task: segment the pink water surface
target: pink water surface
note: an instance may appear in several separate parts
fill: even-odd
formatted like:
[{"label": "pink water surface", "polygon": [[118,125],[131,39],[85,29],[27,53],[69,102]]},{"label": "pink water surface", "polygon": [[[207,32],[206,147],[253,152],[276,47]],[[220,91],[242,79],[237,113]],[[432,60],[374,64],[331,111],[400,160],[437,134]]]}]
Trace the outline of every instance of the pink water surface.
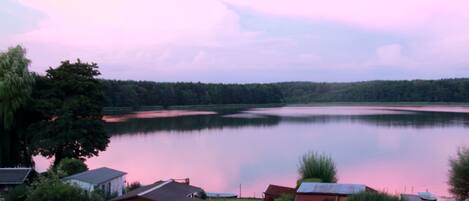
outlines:
[{"label": "pink water surface", "polygon": [[[428,190],[439,195],[448,195],[447,177],[449,157],[454,156],[458,147],[469,145],[469,129],[462,125],[452,125],[441,127],[382,126],[356,121],[332,121],[321,123],[298,123],[282,122],[274,126],[269,126],[207,129],[181,132],[177,131],[156,131],[152,133],[137,133],[130,135],[113,136],[107,150],[99,155],[86,161],[90,168],[105,166],[128,172],[127,182],[138,181],[147,184],[164,179],[189,177],[192,184],[202,187],[207,191],[238,193],[240,184],[243,196],[253,196],[260,197],[268,184],[294,186],[298,177],[297,171],[299,159],[303,154],[311,150],[331,155],[337,164],[339,183],[363,183],[373,188],[391,193],[409,193]],[[254,110],[246,113],[253,114],[266,114],[284,116],[290,116],[294,114],[307,115],[318,115],[311,111],[321,110],[324,114],[345,115],[370,115],[371,111],[377,113],[376,108],[324,108],[318,109],[287,108]],[[36,161],[39,170],[48,168],[49,161],[37,156]],[[388,115],[399,115],[393,111],[383,112]]]}]

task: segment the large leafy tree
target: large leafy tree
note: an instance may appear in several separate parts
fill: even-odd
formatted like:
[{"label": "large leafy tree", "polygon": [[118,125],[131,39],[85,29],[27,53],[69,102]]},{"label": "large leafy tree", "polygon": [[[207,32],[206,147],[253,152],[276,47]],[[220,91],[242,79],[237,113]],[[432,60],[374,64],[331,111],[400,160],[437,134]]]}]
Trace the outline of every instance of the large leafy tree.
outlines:
[{"label": "large leafy tree", "polygon": [[84,63],[79,60],[74,63],[67,61],[62,62],[59,67],[49,69],[45,78],[38,80],[38,107],[47,118],[36,126],[35,144],[39,153],[47,157],[55,157],[54,165],[57,165],[64,158],[70,158],[83,159],[98,155],[99,151],[104,151],[109,143],[109,138],[105,132],[104,125],[101,114],[104,100],[101,83],[95,78],[100,75],[97,64],[93,63]]},{"label": "large leafy tree", "polygon": [[33,162],[28,156],[25,143],[26,139],[25,128],[28,123],[28,116],[25,108],[30,100],[32,88],[34,81],[33,75],[28,70],[28,66],[30,62],[26,57],[26,50],[20,46],[16,46],[8,49],[8,51],[0,53],[0,138],[0,166],[6,166],[29,165]]},{"label": "large leafy tree", "polygon": [[450,171],[449,178],[450,192],[460,200],[464,200],[469,198],[469,149],[465,148],[461,148],[458,152],[457,157],[450,159]]}]

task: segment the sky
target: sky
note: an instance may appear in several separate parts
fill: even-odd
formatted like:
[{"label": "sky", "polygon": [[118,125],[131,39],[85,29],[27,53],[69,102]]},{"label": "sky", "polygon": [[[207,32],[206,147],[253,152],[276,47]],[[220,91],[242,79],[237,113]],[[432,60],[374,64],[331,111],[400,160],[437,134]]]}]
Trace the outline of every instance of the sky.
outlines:
[{"label": "sky", "polygon": [[295,81],[339,82],[369,80],[412,79],[437,79],[469,76],[469,1],[465,0],[298,0],[90,0],[0,0],[0,51],[4,51],[9,47],[19,44],[25,47],[32,62],[30,70],[43,74],[46,69],[58,66],[62,60],[75,60],[79,58],[83,61],[99,63],[102,78],[161,81],[189,81],[237,83]]}]

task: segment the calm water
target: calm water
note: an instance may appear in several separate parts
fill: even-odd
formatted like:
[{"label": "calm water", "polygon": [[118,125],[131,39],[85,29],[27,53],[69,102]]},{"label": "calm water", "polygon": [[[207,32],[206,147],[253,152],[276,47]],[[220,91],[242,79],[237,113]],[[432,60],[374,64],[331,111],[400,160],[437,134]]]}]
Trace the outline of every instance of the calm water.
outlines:
[{"label": "calm water", "polygon": [[[362,183],[379,190],[384,190],[390,193],[428,191],[447,196],[448,159],[456,153],[458,147],[469,145],[469,108],[453,107],[292,107],[255,109],[240,111],[195,112],[174,111],[110,117],[106,128],[113,135],[108,149],[99,156],[88,160],[87,164],[92,168],[105,166],[128,172],[127,180],[149,184],[158,180],[172,178],[190,178],[192,184],[200,186],[209,191],[239,193],[240,183],[243,196],[261,196],[268,184],[294,186],[297,178],[297,165],[300,157],[309,150],[330,154],[337,163],[339,183]],[[36,157],[38,170],[44,170],[49,165],[48,161]]]}]

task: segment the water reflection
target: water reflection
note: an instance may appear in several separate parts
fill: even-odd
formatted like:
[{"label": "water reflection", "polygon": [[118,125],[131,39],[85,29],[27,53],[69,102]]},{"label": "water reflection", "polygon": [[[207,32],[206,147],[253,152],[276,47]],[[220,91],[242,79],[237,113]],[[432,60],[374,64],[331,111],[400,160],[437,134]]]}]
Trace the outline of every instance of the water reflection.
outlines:
[{"label": "water reflection", "polygon": [[256,111],[236,111],[235,114],[215,114],[205,115],[185,116],[166,118],[136,118],[121,122],[110,122],[106,124],[106,129],[111,135],[130,134],[140,134],[151,133],[159,131],[173,131],[177,132],[192,131],[198,131],[206,129],[240,128],[245,127],[269,127],[276,126],[282,123],[324,124],[334,122],[341,122],[362,123],[382,127],[400,127],[423,128],[449,127],[458,126],[469,127],[469,115],[465,113],[433,112],[411,112],[405,111],[401,112],[393,111],[387,111],[382,114],[375,111],[371,114],[370,113],[356,114],[351,115],[348,111],[344,114],[330,114],[326,115],[322,114],[309,114],[304,112],[300,115],[263,113]]},{"label": "water reflection", "polygon": [[[91,168],[107,166],[128,172],[128,181],[140,181],[146,184],[162,179],[190,177],[193,184],[203,187],[207,190],[237,193],[241,183],[244,195],[260,196],[268,184],[275,184],[293,186],[297,178],[297,164],[300,156],[306,152],[312,150],[330,154],[338,164],[339,181],[343,183],[363,183],[380,190],[386,189],[390,193],[428,190],[441,195],[447,195],[448,158],[454,155],[458,146],[469,145],[469,134],[467,130],[469,119],[467,113],[457,113],[422,111],[401,111],[367,107],[353,108],[323,107],[321,108],[284,108],[221,112],[209,115],[148,119],[130,119],[126,122],[108,123],[106,127],[112,136],[109,148],[99,156],[86,161]],[[41,158],[36,158],[37,166],[43,168],[48,166],[48,161]]]}]

